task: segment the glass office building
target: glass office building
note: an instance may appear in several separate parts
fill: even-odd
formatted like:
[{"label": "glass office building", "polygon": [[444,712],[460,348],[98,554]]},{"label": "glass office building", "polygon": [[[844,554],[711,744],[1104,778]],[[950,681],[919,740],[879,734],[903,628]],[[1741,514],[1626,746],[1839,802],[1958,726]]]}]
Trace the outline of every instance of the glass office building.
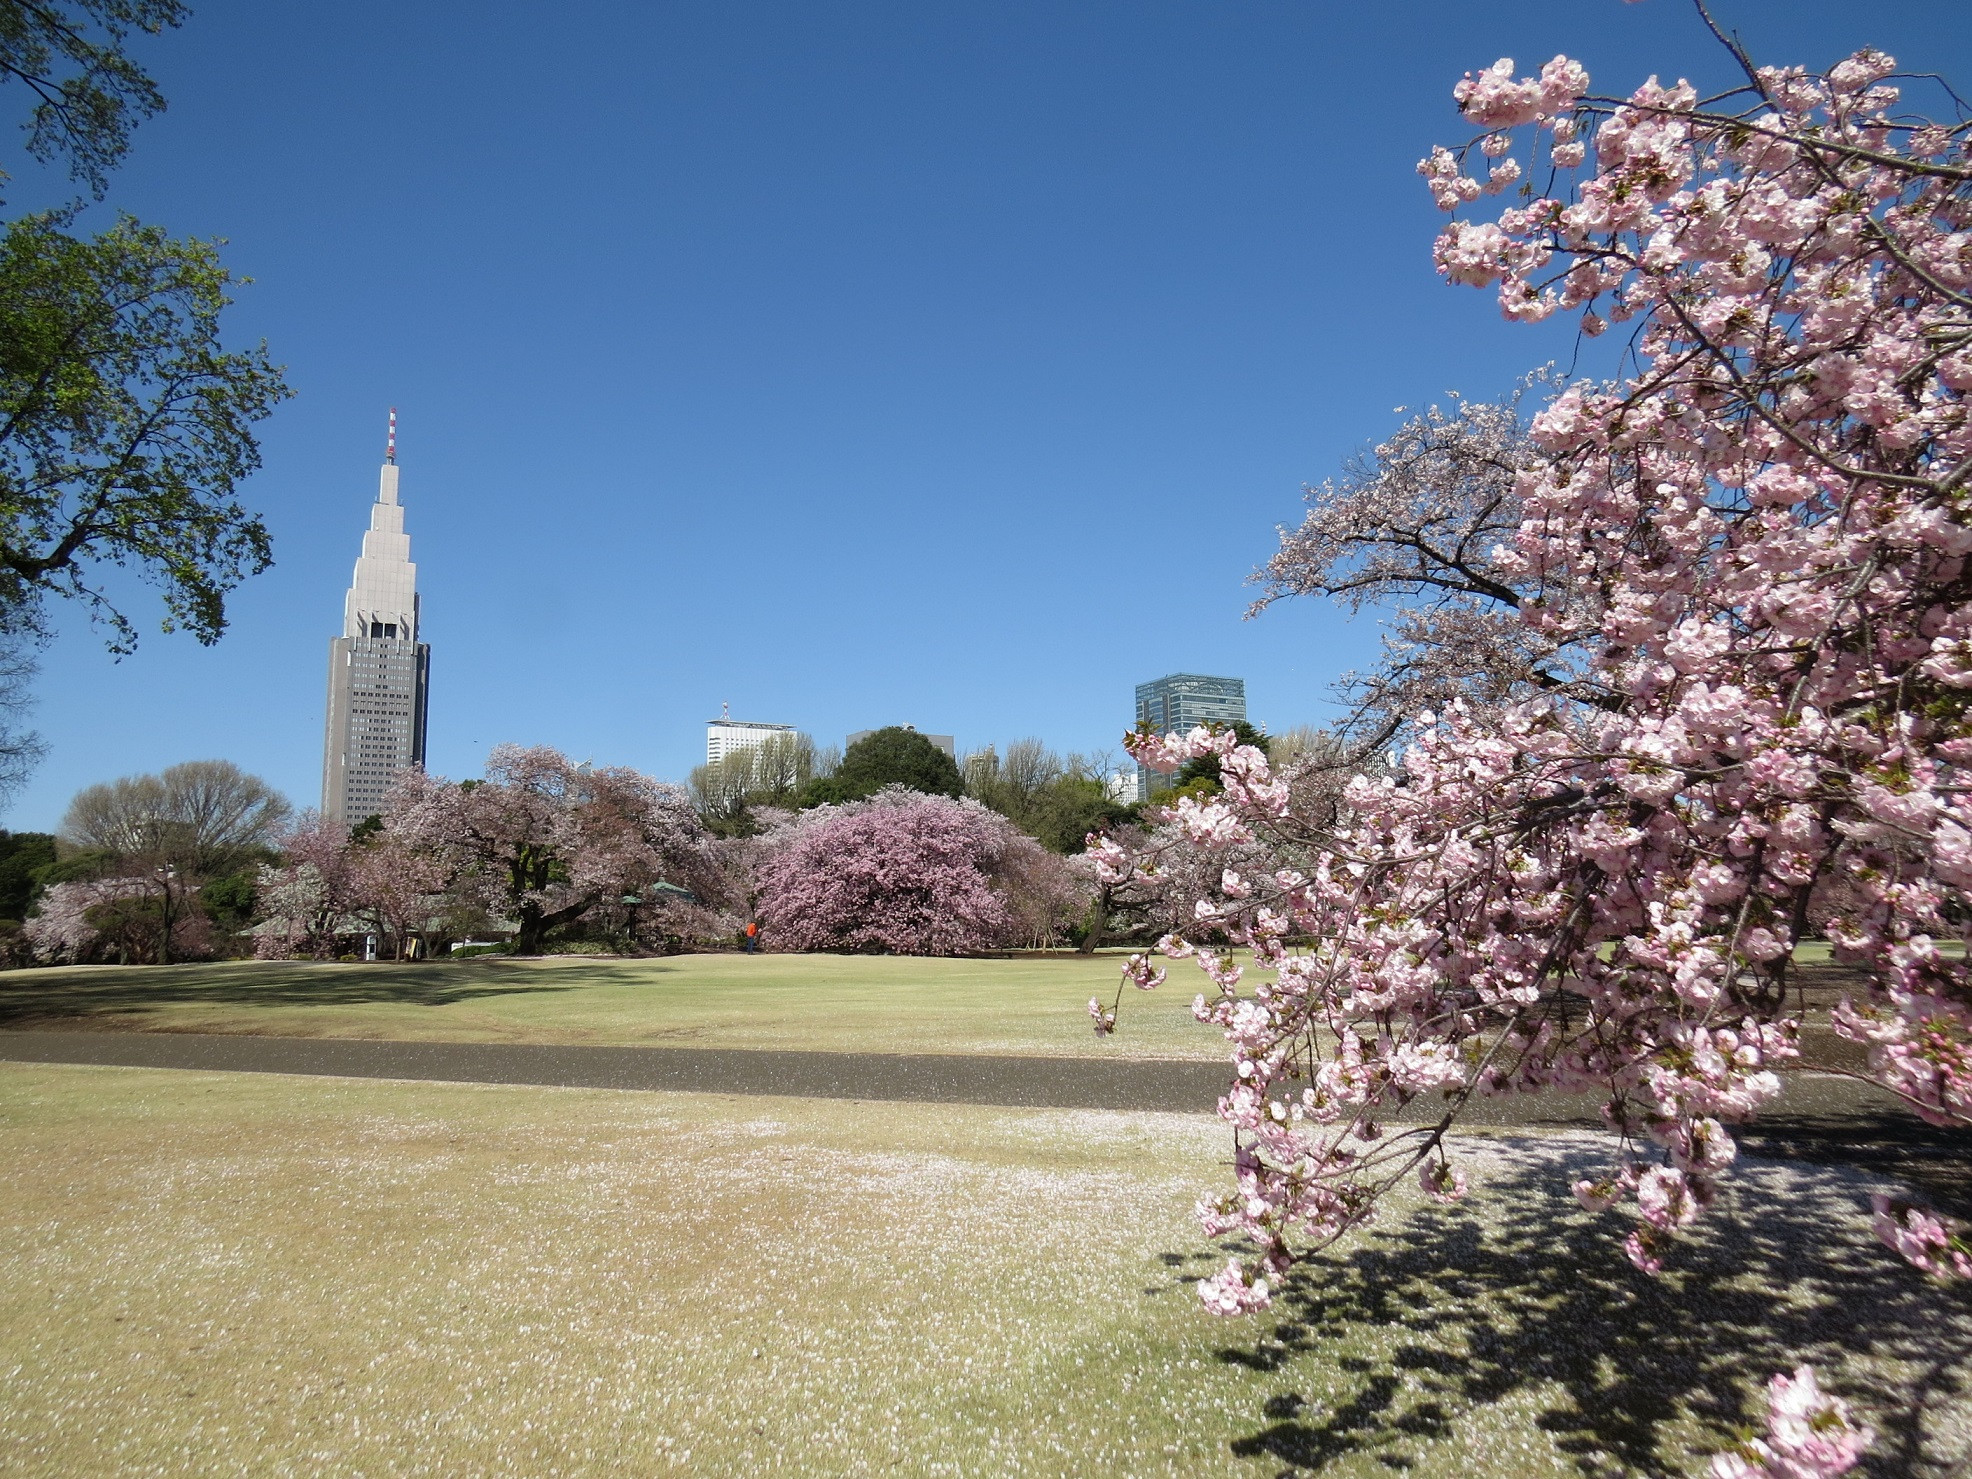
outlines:
[{"label": "glass office building", "polygon": [[[1245,688],[1241,678],[1178,673],[1136,685],[1136,726],[1161,734],[1184,732],[1201,725],[1224,724],[1247,719]],[[1152,791],[1168,783],[1168,778],[1138,767],[1138,799],[1147,799]]]}]

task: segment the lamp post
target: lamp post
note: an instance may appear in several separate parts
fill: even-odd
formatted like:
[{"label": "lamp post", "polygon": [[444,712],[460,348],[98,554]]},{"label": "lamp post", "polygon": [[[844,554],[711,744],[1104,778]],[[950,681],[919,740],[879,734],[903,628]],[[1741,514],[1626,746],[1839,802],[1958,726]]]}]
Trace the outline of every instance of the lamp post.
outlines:
[{"label": "lamp post", "polygon": [[175,919],[173,894],[172,889],[177,877],[175,868],[169,865],[163,865],[153,870],[161,889],[161,906],[160,911],[161,927],[157,955],[157,964],[164,965],[170,964],[170,940]]}]

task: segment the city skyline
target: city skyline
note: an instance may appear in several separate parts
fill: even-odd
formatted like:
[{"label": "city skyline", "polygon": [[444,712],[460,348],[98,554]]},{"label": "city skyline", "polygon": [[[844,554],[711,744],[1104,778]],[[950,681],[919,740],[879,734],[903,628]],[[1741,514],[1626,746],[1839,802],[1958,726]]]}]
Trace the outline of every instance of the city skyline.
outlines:
[{"label": "city skyline", "polygon": [[[140,130],[109,205],[86,207],[77,229],[100,229],[121,208],[183,236],[226,237],[223,260],[243,276],[226,334],[287,364],[297,395],[264,424],[264,464],[241,494],[269,522],[276,564],[229,595],[230,629],[213,648],[158,630],[155,592],[112,570],[110,592],[144,631],[136,654],[115,660],[81,608],[58,609],[32,716],[50,752],[0,825],[48,831],[84,785],[223,755],[305,804],[320,792],[323,617],[341,600],[381,405],[407,411],[426,636],[441,652],[427,763],[439,775],[476,776],[497,742],[539,743],[680,780],[704,757],[702,721],[720,705],[840,736],[888,715],[925,715],[972,746],[1037,733],[1062,750],[1116,750],[1132,683],[1171,670],[1244,674],[1250,710],[1275,731],[1330,718],[1329,683],[1376,660],[1379,616],[1299,599],[1246,622],[1250,575],[1301,511],[1300,493],[1449,390],[1496,397],[1546,359],[1594,375],[1620,334],[1581,347],[1566,326],[1509,327],[1484,295],[1447,288],[1430,259],[1439,216],[1413,167],[1435,145],[1463,138],[1449,88],[1498,56],[1576,55],[1611,84],[1653,72],[1719,86],[1723,59],[1688,9],[1669,5],[1434,7],[1416,16],[1275,6],[1219,11],[1125,7],[591,8],[571,49],[539,69],[536,31],[459,5],[285,8],[212,0],[184,30],[135,41],[172,105]],[[1871,43],[1926,71],[1972,73],[1972,38],[1936,5],[1872,10],[1810,0],[1736,6],[1731,19],[1760,56],[1819,65]],[[1388,87],[1372,114],[1338,110],[1312,78],[1328,56]],[[9,190],[22,211],[69,201],[69,182],[24,162]],[[536,85],[495,100],[484,78],[524,70]]]}]

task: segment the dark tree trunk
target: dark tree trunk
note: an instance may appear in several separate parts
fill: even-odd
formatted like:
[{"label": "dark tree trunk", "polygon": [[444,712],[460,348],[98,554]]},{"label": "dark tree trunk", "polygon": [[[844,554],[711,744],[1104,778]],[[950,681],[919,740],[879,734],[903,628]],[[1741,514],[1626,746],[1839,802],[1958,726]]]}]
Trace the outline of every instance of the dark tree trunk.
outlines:
[{"label": "dark tree trunk", "polygon": [[1108,899],[1106,890],[1099,890],[1090,910],[1088,926],[1078,947],[1078,953],[1091,956],[1099,946],[1108,922]]},{"label": "dark tree trunk", "polygon": [[511,953],[519,955],[538,955],[547,931],[578,918],[592,907],[596,900],[586,899],[554,911],[545,913],[536,905],[522,905],[518,911],[520,928],[515,937]]}]

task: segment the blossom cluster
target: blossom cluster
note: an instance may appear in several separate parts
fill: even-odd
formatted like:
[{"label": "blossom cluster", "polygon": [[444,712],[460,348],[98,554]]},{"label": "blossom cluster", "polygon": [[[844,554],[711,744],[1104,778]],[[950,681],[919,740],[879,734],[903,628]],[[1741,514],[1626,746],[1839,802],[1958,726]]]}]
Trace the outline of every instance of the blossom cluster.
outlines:
[{"label": "blossom cluster", "polygon": [[[1575,1188],[1585,1206],[1631,1210],[1627,1255],[1652,1274],[1714,1198],[1735,1154],[1734,1129],[1774,1099],[1800,1033],[1790,968],[1802,937],[1818,930],[1871,984],[1835,1014],[1836,1029],[1868,1048],[1869,1074],[1934,1124],[1972,1124],[1972,988],[1963,951],[1972,914],[1972,443],[1972,166],[1964,129],[1899,122],[1890,59],[1864,51],[1823,75],[1749,66],[1745,108],[1727,113],[1655,78],[1626,99],[1595,99],[1580,66],[1560,57],[1526,80],[1505,61],[1459,85],[1458,103],[1485,134],[1420,166],[1439,204],[1455,212],[1539,172],[1554,183],[1487,220],[1453,219],[1435,249],[1449,281],[1496,288],[1510,320],[1574,312],[1589,335],[1630,322],[1635,375],[1563,388],[1531,422],[1532,455],[1512,469],[1517,520],[1485,565],[1537,650],[1570,654],[1565,685],[1413,715],[1399,764],[1353,781],[1332,817],[1298,816],[1293,783],[1228,732],[1130,738],[1138,763],[1164,769],[1216,754],[1225,790],[1170,810],[1170,846],[1218,882],[1160,949],[1204,972],[1194,1014],[1226,1032],[1233,1070],[1218,1112],[1235,1130],[1234,1189],[1200,1208],[1205,1227],[1258,1247],[1200,1288],[1206,1306],[1229,1314],[1264,1306],[1293,1258],[1371,1217],[1382,1194],[1414,1173],[1433,1196],[1463,1192],[1443,1138],[1472,1096],[1551,1090],[1597,1095],[1620,1148],[1606,1173]],[[1878,1218],[1885,1240],[1938,1273],[1958,1270],[1955,1236],[1907,1211]],[[1421,1101],[1440,1113],[1399,1131],[1390,1112]],[[1776,1439],[1768,1473],[1809,1471]],[[1165,860],[1138,854],[1106,863],[1151,872]],[[1516,163],[1516,130],[1545,158]]]},{"label": "blossom cluster", "polygon": [[[489,753],[482,781],[457,783],[417,771],[404,772],[394,787],[384,819],[385,854],[418,859],[453,899],[516,923],[515,947],[525,954],[538,949],[547,931],[615,907],[666,882],[709,906],[718,904],[731,886],[720,853],[700,823],[685,790],[624,767],[580,765],[552,748],[501,744]],[[410,888],[396,901],[405,908],[417,891]]]},{"label": "blossom cluster", "polygon": [[152,875],[59,882],[48,887],[22,930],[26,941],[39,959],[56,963],[82,963],[141,951],[144,958],[156,958],[159,934],[169,922],[168,956],[181,960],[209,955],[214,943],[210,923],[196,905],[171,885]]},{"label": "blossom cluster", "polygon": [[769,949],[803,951],[878,951],[901,954],[954,955],[1044,940],[1087,907],[1085,890],[1065,862],[980,803],[891,787],[864,801],[816,807],[772,827],[754,843],[753,882]]},{"label": "blossom cluster", "polygon": [[1790,1376],[1778,1373],[1769,1380],[1766,1436],[1748,1438],[1730,1451],[1714,1456],[1709,1469],[1714,1479],[1829,1479],[1852,1470],[1874,1436],[1870,1429],[1855,1422],[1844,1402],[1821,1391],[1814,1371],[1804,1364]]}]

